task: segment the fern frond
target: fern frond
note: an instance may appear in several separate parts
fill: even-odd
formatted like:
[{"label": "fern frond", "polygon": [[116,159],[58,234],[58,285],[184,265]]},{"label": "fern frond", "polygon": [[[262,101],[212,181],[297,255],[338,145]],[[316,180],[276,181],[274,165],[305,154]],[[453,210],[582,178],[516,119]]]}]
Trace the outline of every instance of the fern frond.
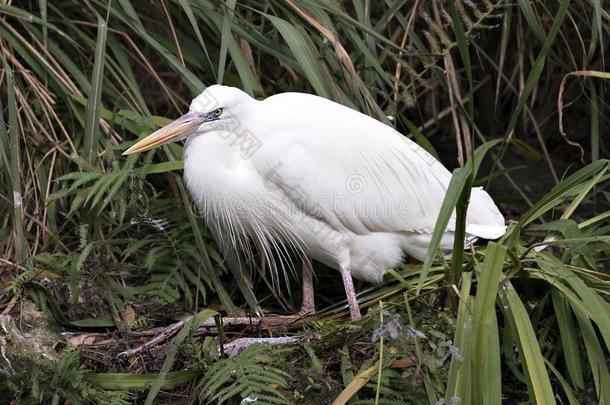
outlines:
[{"label": "fern frond", "polygon": [[287,404],[288,400],[277,388],[286,388],[291,377],[288,373],[272,366],[272,358],[265,353],[266,347],[257,343],[245,349],[236,357],[220,360],[213,364],[206,372],[197,387],[200,402],[221,404],[232,398],[238,397],[245,398],[250,397],[268,403]]}]

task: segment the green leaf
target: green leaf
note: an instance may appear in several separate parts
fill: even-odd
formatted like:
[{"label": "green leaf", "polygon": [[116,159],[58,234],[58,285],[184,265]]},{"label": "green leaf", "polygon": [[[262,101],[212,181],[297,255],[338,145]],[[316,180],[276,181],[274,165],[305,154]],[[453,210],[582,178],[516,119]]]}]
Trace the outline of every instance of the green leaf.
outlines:
[{"label": "green leaf", "polygon": [[229,41],[232,38],[231,29],[235,6],[237,0],[227,0],[224,6],[224,12],[222,29],[220,49],[218,67],[218,83],[222,85],[224,76],[227,53]]},{"label": "green leaf", "polygon": [[[22,187],[21,137],[22,136],[18,119],[18,107],[16,97],[16,85],[13,70],[2,53],[2,59],[4,70],[7,89],[8,113],[8,123],[3,121],[0,125],[3,129],[4,134],[9,136],[9,154],[3,153],[8,160],[4,164],[9,167],[8,172],[10,184],[9,199],[13,206],[13,213],[12,217],[13,221],[13,234],[16,244],[16,257],[19,262],[23,262],[26,257],[26,243],[24,222]],[[5,126],[9,131],[4,130]]]},{"label": "green leaf", "polygon": [[532,6],[531,2],[527,0],[518,0],[518,4],[524,16],[529,28],[533,32],[535,36],[541,43],[545,43],[545,37],[544,32],[539,22]]},{"label": "green leaf", "polygon": [[418,145],[425,149],[429,153],[433,156],[439,161],[439,156],[431,142],[421,133],[418,128],[414,123],[405,117],[403,120],[409,131],[413,136]]},{"label": "green leaf", "polygon": [[545,360],[541,352],[538,340],[535,334],[534,329],[524,305],[509,280],[504,278],[501,283],[498,295],[503,305],[508,309],[506,313],[514,331],[518,349],[523,365],[523,369],[529,389],[528,392],[532,403],[552,405],[556,403],[553,391],[548,373],[545,368]]},{"label": "green leaf", "polygon": [[[88,380],[98,387],[103,389],[114,390],[146,389],[158,378],[160,374],[146,374],[124,373],[95,373],[88,376]],[[198,371],[194,370],[179,370],[181,371],[170,372],[166,373],[161,388],[168,390],[174,389],[184,385],[198,376]]]},{"label": "green leaf", "polygon": [[140,169],[143,175],[156,174],[169,172],[174,171],[183,170],[183,161],[177,160],[169,161],[153,164],[145,166],[141,169]]},{"label": "green leaf", "polygon": [[486,357],[485,368],[485,386],[483,399],[485,404],[497,404],[502,402],[502,372],[501,357],[499,337],[499,330],[497,321],[496,312],[492,310],[491,322],[488,346],[488,353]]},{"label": "green leaf", "polygon": [[73,320],[69,321],[70,325],[81,328],[105,328],[109,327],[113,328],[116,326],[113,318],[111,314],[106,314],[101,316],[93,318],[94,317],[79,319],[81,320]]},{"label": "green leaf", "polygon": [[152,405],[154,400],[159,392],[163,387],[176,356],[178,350],[183,341],[188,337],[192,330],[208,319],[214,316],[216,312],[208,309],[204,309],[197,314],[190,320],[186,322],[173,340],[160,371],[156,378],[152,381],[151,386],[145,401],[145,405]]},{"label": "green leaf", "polygon": [[584,382],[582,366],[582,360],[580,354],[580,349],[578,341],[577,330],[573,319],[572,312],[567,299],[557,289],[552,289],[552,299],[561,338],[561,342],[565,364],[569,375],[572,382],[577,389],[582,389],[584,386]]},{"label": "green leaf", "polygon": [[205,242],[198,223],[197,218],[192,208],[187,192],[181,179],[177,178],[177,184],[183,204],[187,212],[187,216],[195,237],[195,241],[203,262],[203,268],[209,270],[203,275],[198,272],[198,276],[207,276],[214,288],[226,312],[230,314],[234,313],[236,308],[228,293],[224,287],[217,274],[214,270],[207,251]]},{"label": "green leaf", "polygon": [[458,199],[467,182],[470,172],[469,168],[459,168],[454,171],[447,189],[434,229],[421,272],[417,289],[417,294],[419,294],[424,281],[426,278],[439,247],[441,239],[453,214]]},{"label": "green leaf", "polygon": [[557,379],[560,383],[568,399],[570,405],[578,405],[579,402],[574,395],[572,389],[564,378],[554,366],[551,362],[545,359],[546,366],[551,370]]},{"label": "green leaf", "polygon": [[317,93],[322,96],[331,99],[333,98],[326,83],[327,81],[323,74],[318,61],[320,58],[315,49],[312,45],[296,27],[287,21],[277,17],[266,14],[263,15],[270,20],[280,33],[288,45],[300,67]]},{"label": "green leaf", "polygon": [[473,178],[475,178],[479,170],[481,164],[486,155],[493,147],[497,145],[503,141],[503,139],[496,139],[494,140],[488,141],[479,146],[474,152],[472,159],[473,159],[473,162],[468,161],[465,165],[465,167],[472,167],[473,173]]},{"label": "green leaf", "polygon": [[521,217],[519,221],[519,227],[522,227],[539,218],[545,213],[552,209],[556,206],[563,202],[566,195],[572,195],[578,190],[582,188],[583,182],[590,178],[596,176],[600,171],[608,169],[608,160],[599,160],[588,165],[578,170],[555,186],[531,208],[524,214]]},{"label": "green leaf", "polygon": [[596,390],[597,397],[600,404],[604,404],[610,401],[610,374],[605,355],[594,328],[586,314],[578,306],[572,306],[575,315],[581,330],[586,349],[587,354]]},{"label": "green leaf", "polygon": [[452,355],[449,366],[445,395],[445,403],[449,403],[453,397],[457,397],[461,398],[463,403],[469,403],[471,395],[470,391],[471,385],[471,362],[467,360],[471,357],[471,351],[473,347],[471,343],[470,335],[472,328],[472,317],[469,306],[473,300],[470,294],[472,279],[472,272],[466,272],[462,274],[457,317],[455,329],[454,344],[458,349],[458,353]]},{"label": "green leaf", "polygon": [[[484,262],[480,272],[477,293],[474,300],[473,317],[473,332],[471,355],[470,359],[465,359],[471,363],[472,377],[472,397],[473,403],[485,403],[484,398],[493,398],[497,400],[488,403],[497,403],[500,399],[499,393],[495,392],[498,386],[488,380],[491,376],[486,373],[490,368],[491,361],[497,364],[498,360],[489,358],[492,354],[489,349],[491,336],[495,335],[497,343],[497,326],[495,320],[495,301],[507,249],[503,246],[489,241]],[[495,324],[496,331],[490,330]],[[497,371],[494,366],[493,370]]]},{"label": "green leaf", "polygon": [[97,157],[97,146],[99,135],[99,128],[100,110],[105,58],[107,30],[107,23],[98,14],[97,21],[98,30],[94,58],[94,66],[91,81],[91,86],[86,108],[85,130],[84,135],[83,150],[83,154],[88,163],[93,164]]},{"label": "green leaf", "polygon": [[[540,78],[543,71],[546,59],[550,52],[556,36],[563,21],[571,0],[562,0],[558,10],[553,20],[553,23],[545,39],[542,47],[527,78],[524,88],[517,102],[517,106],[512,115],[505,133],[507,137],[512,133],[517,123],[517,121],[529,97],[532,93]],[[525,14],[526,18],[532,27],[538,26],[532,21],[528,18],[533,14],[528,10]],[[531,8],[529,1],[519,0],[519,4],[526,9]],[[539,32],[537,29],[535,33]]]},{"label": "green leaf", "polygon": [[[195,33],[203,51],[206,57],[209,67],[213,69],[213,65],[211,60],[204,40],[198,25],[194,14],[190,4],[190,1],[186,0],[179,0],[180,4],[184,10],[191,25]],[[213,72],[214,75],[217,76],[217,72]]]},{"label": "green leaf", "polygon": [[196,75],[189,70],[165,47],[150,34],[145,28],[139,18],[137,13],[131,4],[129,0],[116,0],[121,5],[122,10],[112,6],[111,11],[127,25],[141,35],[142,39],[157,51],[162,57],[182,78],[193,94],[200,94],[206,87]]}]

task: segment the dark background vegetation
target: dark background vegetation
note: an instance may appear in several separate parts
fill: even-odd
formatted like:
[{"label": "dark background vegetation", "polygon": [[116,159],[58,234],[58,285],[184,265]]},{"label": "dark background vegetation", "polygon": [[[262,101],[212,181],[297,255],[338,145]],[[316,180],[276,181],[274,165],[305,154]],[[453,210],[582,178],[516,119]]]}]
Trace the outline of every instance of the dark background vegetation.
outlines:
[{"label": "dark background vegetation", "polygon": [[[262,403],[328,403],[340,394],[356,403],[486,403],[531,401],[541,403],[604,403],[610,400],[608,349],[610,345],[608,175],[610,10],[607,0],[366,1],[248,0],[62,1],[34,0],[0,2],[0,348],[0,393],[12,403],[140,403],[167,402],[238,403],[246,397]],[[290,312],[299,295],[271,292],[252,257],[250,272],[239,271],[234,252],[223,252],[194,209],[181,179],[181,145],[170,145],[140,156],[120,157],[133,141],[185,112],[191,99],[209,85],[220,82],[238,87],[258,98],[285,91],[313,92],[359,110],[393,126],[438,157],[450,169],[459,168],[448,201],[454,205],[469,182],[487,187],[509,221],[509,233],[495,244],[481,244],[452,263],[412,261],[389,275],[384,286],[359,285],[361,305],[370,312],[360,322],[348,324],[339,274],[317,266],[319,320],[280,333],[322,338],[288,347],[252,346],[236,358],[219,357],[215,337],[195,332],[195,324],[213,313],[246,314],[259,304],[266,312]],[[196,313],[200,316],[161,345],[125,359],[117,354],[154,336],[154,329]],[[240,335],[268,336],[269,330],[220,331],[226,342]],[[539,252],[532,247],[544,240],[552,245]],[[473,172],[472,157],[482,168]]]}]

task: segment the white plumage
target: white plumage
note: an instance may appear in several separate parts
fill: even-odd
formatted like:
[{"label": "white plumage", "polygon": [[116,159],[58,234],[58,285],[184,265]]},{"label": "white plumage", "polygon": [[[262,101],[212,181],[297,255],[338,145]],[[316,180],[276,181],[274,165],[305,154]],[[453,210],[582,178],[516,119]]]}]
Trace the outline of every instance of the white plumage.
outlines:
[{"label": "white plumage", "polygon": [[[184,174],[189,190],[209,223],[225,233],[234,244],[244,249],[251,239],[271,261],[271,253],[280,245],[293,245],[306,256],[342,271],[344,283],[347,275],[373,282],[381,281],[384,270],[398,266],[403,261],[403,251],[419,260],[424,258],[451,175],[449,171],[425,150],[390,127],[366,115],[318,96],[299,93],[282,93],[258,102],[237,88],[216,85],[209,87],[191,103],[189,113],[182,118],[190,127],[180,132],[159,130],[131,148],[128,152],[144,150],[165,142],[186,137],[184,157]],[[504,218],[488,194],[482,188],[473,188],[467,216],[466,232],[469,241],[475,238],[496,239],[505,233]],[[454,224],[452,219],[440,247],[448,254],[452,248]]]}]

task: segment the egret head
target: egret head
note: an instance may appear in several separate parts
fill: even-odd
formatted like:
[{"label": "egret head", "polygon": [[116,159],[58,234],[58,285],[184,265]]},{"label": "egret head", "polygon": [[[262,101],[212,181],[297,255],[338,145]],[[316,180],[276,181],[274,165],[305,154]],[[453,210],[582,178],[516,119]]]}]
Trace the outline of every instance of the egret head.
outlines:
[{"label": "egret head", "polygon": [[218,85],[214,85],[207,88],[191,102],[188,112],[179,118],[149,135],[132,146],[122,154],[127,155],[147,151],[161,145],[181,140],[187,137],[198,135],[213,131],[234,129],[238,127],[241,119],[245,117],[248,109],[255,100],[241,90],[233,87]]}]

